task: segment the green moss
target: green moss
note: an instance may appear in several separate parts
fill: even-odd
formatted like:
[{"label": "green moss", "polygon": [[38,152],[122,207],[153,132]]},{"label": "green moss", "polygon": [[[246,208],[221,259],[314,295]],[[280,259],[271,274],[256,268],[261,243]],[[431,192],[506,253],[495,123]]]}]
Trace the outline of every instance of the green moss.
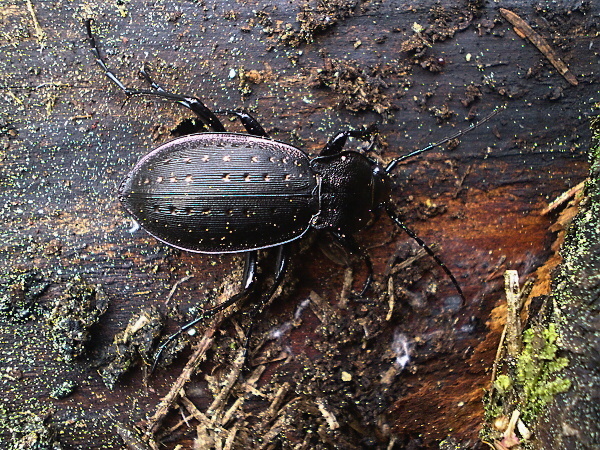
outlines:
[{"label": "green moss", "polygon": [[503,394],[507,392],[513,387],[513,383],[511,379],[508,375],[502,375],[498,376],[494,383],[494,388],[501,394]]},{"label": "green moss", "polygon": [[549,403],[556,394],[567,391],[571,385],[570,380],[560,378],[557,373],[569,364],[568,358],[557,356],[558,347],[556,343],[558,336],[555,325],[551,323],[548,328],[534,327],[525,331],[523,335],[524,348],[517,361],[514,382],[520,393],[520,405],[521,417],[525,422],[529,422],[542,412],[545,405]]},{"label": "green moss", "polygon": [[5,438],[0,440],[1,448],[11,450],[60,450],[63,448],[56,438],[56,430],[49,424],[50,420],[50,414],[39,415],[29,411],[10,412],[0,405],[0,432]]},{"label": "green moss", "polygon": [[514,359],[506,362],[504,368],[506,373],[498,375],[494,381],[493,389],[485,397],[485,414],[487,425],[482,430],[482,439],[492,441],[497,438],[491,424],[498,418],[502,416],[509,417],[514,410],[519,410],[521,419],[527,424],[532,424],[544,411],[546,406],[553,399],[556,394],[567,391],[571,385],[571,381],[560,376],[560,371],[569,365],[569,360],[558,355],[559,348],[557,342],[560,337],[555,324],[551,324],[546,327],[540,325],[536,325],[524,331],[522,336],[523,348],[520,354]]}]

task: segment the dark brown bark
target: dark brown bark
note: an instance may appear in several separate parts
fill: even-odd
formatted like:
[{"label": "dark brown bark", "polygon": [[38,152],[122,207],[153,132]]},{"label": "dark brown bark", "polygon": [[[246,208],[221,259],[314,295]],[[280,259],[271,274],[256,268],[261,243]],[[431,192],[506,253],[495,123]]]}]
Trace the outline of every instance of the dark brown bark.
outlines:
[{"label": "dark brown bark", "polygon": [[[287,448],[306,441],[307,448],[386,448],[392,440],[408,448],[432,448],[448,435],[467,446],[475,445],[483,414],[482,389],[487,386],[504,317],[490,314],[501,303],[503,270],[516,269],[525,278],[547,259],[554,234],[548,230],[553,217],[539,214],[551,199],[580,182],[587,174],[586,150],[590,136],[586,114],[598,93],[597,59],[592,45],[600,10],[593,4],[553,3],[551,8],[505,4],[542,35],[579,81],[576,87],[563,78],[533,45],[517,36],[493,5],[474,2],[326,2],[307,2],[305,6],[282,2],[101,3],[92,7],[79,1],[61,5],[31,1],[4,8],[1,13],[0,196],[3,220],[0,265],[3,272],[0,342],[4,419],[2,437],[10,440],[9,428],[25,421],[18,413],[46,417],[65,448],[118,447],[131,424],[143,426],[180,373],[189,352],[143,383],[143,370],[136,366],[107,389],[96,369],[111,342],[144,307],[180,308],[180,323],[219,291],[236,287],[241,261],[239,257],[195,255],[168,249],[140,231],[129,233],[131,224],[115,198],[115,187],[137,159],[159,144],[190,128],[189,111],[156,99],[127,98],[98,70],[86,42],[83,19],[91,15],[106,60],[129,86],[144,86],[136,73],[143,62],[167,90],[197,96],[213,109],[247,108],[273,137],[316,154],[330,137],[344,128],[379,124],[382,158],[387,160],[440,139],[505,103],[507,109],[489,123],[464,136],[456,149],[431,151],[398,167],[393,199],[407,224],[436,250],[461,283],[468,301],[460,302],[443,272],[424,256],[402,269],[392,268],[391,255],[402,261],[413,255],[416,247],[384,217],[357,238],[373,256],[377,280],[367,302],[339,299],[346,286],[342,268],[323,255],[318,246],[300,244],[284,289],[257,324],[253,346],[272,329],[290,320],[301,301],[312,299],[297,328],[260,348],[242,372],[248,384],[265,395],[249,395],[239,412],[223,428],[236,435],[234,448],[259,448],[262,439]],[[169,448],[211,435],[195,429],[213,400],[211,378],[229,375],[240,339],[232,320],[226,320],[198,374],[192,376],[180,405],[192,424],[175,429],[163,440]],[[77,274],[86,282],[82,292],[111,300],[109,308],[89,330],[91,339],[72,363],[54,345],[47,317],[57,301],[66,299]],[[407,338],[411,360],[402,371],[394,364]],[[95,303],[86,296],[91,309],[72,324],[89,326]],[[354,288],[358,290],[365,271],[356,263]],[[182,415],[173,410],[163,424],[172,427]],[[238,382],[226,406],[246,391]],[[136,346],[142,349],[155,332],[150,330]],[[394,289],[395,302],[390,313],[389,286]],[[267,259],[262,273],[268,277],[272,261]],[[168,319],[167,331],[176,330],[177,321]],[[240,132],[238,122],[226,126]],[[184,278],[172,296],[169,290]]]}]

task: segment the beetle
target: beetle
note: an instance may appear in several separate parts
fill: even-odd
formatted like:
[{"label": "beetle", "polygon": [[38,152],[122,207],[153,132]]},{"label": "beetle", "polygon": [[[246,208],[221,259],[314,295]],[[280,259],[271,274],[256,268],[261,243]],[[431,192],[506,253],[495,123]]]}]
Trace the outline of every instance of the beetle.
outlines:
[{"label": "beetle", "polygon": [[201,253],[242,253],[246,255],[241,291],[219,305],[205,312],[179,330],[177,334],[248,296],[255,288],[258,250],[276,247],[277,253],[274,282],[261,298],[257,311],[271,298],[283,279],[289,259],[289,243],[301,238],[312,229],[326,230],[351,253],[359,256],[367,267],[368,275],[360,295],[366,293],[373,276],[373,267],[370,257],[352,237],[356,232],[365,228],[383,208],[393,221],[421,245],[443,269],[461,297],[466,298],[453,274],[425,243],[401,221],[391,204],[391,172],[402,161],[428,151],[460,136],[489,120],[498,109],[479,121],[447,138],[395,159],[384,166],[366,155],[370,152],[343,150],[348,138],[368,140],[375,131],[371,129],[342,131],[329,140],[318,156],[311,158],[300,149],[269,137],[257,120],[245,111],[219,111],[238,118],[248,134],[227,132],[218,117],[198,98],[168,92],[154,81],[143,68],[140,72],[153,89],[134,89],[126,87],[109,68],[102,57],[91,29],[91,20],[86,20],[87,38],[96,62],[108,78],[128,96],[139,95],[153,96],[173,101],[193,111],[210,132],[192,134],[174,139],[158,147],[140,159],[118,187],[118,196],[125,208],[148,233],[168,245],[187,251]]}]

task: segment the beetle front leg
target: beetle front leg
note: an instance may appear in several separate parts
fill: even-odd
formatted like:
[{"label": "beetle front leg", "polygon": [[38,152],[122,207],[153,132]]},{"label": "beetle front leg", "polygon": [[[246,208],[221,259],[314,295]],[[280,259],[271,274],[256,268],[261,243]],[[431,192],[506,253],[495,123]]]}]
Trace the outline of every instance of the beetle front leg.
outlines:
[{"label": "beetle front leg", "polygon": [[391,219],[401,228],[427,252],[429,256],[433,258],[436,262],[444,271],[451,281],[460,296],[465,303],[467,301],[459,284],[455,277],[450,270],[445,264],[433,251],[418,235],[404,224],[396,212],[391,207],[387,207],[386,211]]},{"label": "beetle front leg", "polygon": [[155,355],[152,370],[153,372],[158,363],[163,352],[177,337],[197,324],[211,318],[228,307],[238,302],[247,298],[254,290],[256,283],[256,279],[258,252],[256,251],[246,252],[246,257],[241,291],[215,307],[203,311],[200,315],[190,322],[181,327],[178,331],[168,337],[160,346]]}]

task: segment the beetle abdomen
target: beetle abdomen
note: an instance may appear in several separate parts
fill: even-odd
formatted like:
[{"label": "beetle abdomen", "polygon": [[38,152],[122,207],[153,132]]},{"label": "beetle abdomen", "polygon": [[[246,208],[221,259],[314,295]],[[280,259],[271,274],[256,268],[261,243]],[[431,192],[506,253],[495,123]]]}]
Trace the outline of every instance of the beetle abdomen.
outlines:
[{"label": "beetle abdomen", "polygon": [[300,150],[278,141],[246,135],[230,133],[204,133],[179,138],[159,147],[141,159],[120,186],[119,197],[127,209],[150,234],[171,245],[186,250],[207,253],[238,252],[273,246],[296,239],[307,231],[312,217],[318,212],[317,181],[310,168],[308,157]]}]

